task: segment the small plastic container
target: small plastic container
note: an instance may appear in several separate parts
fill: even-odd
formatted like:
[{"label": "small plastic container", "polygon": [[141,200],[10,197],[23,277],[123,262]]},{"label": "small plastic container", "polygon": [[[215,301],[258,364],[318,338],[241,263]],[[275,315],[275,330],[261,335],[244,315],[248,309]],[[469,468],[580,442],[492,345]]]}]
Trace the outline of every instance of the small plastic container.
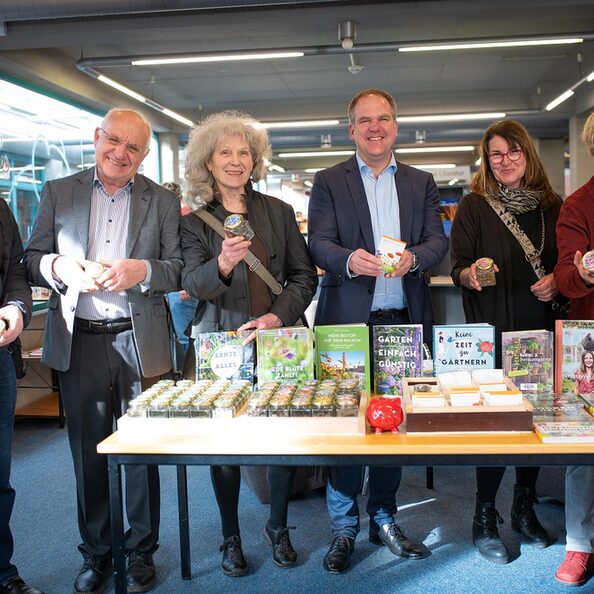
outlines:
[{"label": "small plastic container", "polygon": [[481,287],[493,286],[496,285],[495,265],[493,260],[487,257],[483,257],[476,260],[476,264],[477,278]]},{"label": "small plastic container", "polygon": [[594,277],[594,250],[591,250],[583,254],[581,262],[583,267]]}]

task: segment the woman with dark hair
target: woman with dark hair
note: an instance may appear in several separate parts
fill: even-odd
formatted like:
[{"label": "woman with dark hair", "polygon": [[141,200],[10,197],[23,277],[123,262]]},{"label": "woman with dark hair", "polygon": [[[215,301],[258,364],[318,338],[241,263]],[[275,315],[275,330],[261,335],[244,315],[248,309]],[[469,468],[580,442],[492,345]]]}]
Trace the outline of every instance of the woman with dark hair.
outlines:
[{"label": "woman with dark hair", "polygon": [[[481,165],[471,184],[472,192],[461,199],[451,230],[452,277],[456,286],[461,287],[466,321],[470,323],[488,322],[496,327],[498,367],[501,360],[501,332],[515,330],[554,329],[553,303],[558,292],[552,272],[557,258],[555,227],[561,204],[560,198],[553,192],[533,143],[525,127],[513,120],[502,120],[490,126],[484,134],[481,143]],[[495,507],[495,498],[506,467],[480,467],[476,469],[477,497],[473,528],[473,542],[483,556],[494,563],[506,563],[510,561],[509,551],[499,537],[497,523],[502,521]],[[537,519],[533,508],[539,467],[517,467],[512,510],[512,527],[538,548],[546,547],[554,541]],[[479,258],[491,258],[496,272],[496,285],[480,286],[476,263]]]},{"label": "woman with dark hair", "polygon": [[[255,234],[251,241],[240,235],[223,238],[198,215],[190,214],[182,218],[181,232],[184,267],[182,274],[182,288],[199,301],[191,334],[231,330],[254,330],[248,339],[254,339],[257,329],[294,325],[301,317],[314,296],[317,285],[317,275],[296,221],[294,211],[287,203],[254,190],[251,184],[264,176],[270,149],[267,132],[255,125],[255,121],[247,115],[235,112],[223,112],[209,117],[192,130],[186,150],[186,177],[188,181],[188,205],[192,211],[204,208],[222,223],[228,215],[239,214],[248,221]],[[242,552],[238,515],[238,503],[240,487],[240,470],[238,466],[211,466],[211,476],[221,515],[224,541],[222,567],[224,574],[232,576],[243,575],[248,569]],[[270,516],[264,530],[265,537],[272,546],[273,561],[281,568],[295,565],[297,556],[290,542],[287,524],[288,502],[296,467],[286,466],[270,466],[267,471],[271,504]],[[248,250],[252,251],[261,263],[282,287],[282,292],[274,291],[243,260]]]}]

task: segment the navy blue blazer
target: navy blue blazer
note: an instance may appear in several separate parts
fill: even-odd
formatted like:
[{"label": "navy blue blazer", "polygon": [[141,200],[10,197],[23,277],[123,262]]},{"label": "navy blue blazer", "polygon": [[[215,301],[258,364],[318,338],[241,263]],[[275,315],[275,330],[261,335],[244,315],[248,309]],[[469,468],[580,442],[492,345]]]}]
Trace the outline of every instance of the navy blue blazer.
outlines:
[{"label": "navy blue blazer", "polygon": [[[347,259],[354,250],[362,248],[371,253],[375,253],[371,219],[363,183],[355,156],[315,175],[309,203],[308,222],[308,244],[315,264],[325,270],[314,324],[367,323],[371,309],[376,279],[368,276],[360,276],[350,279],[345,275]],[[412,323],[423,323],[425,342],[431,343],[433,312],[428,287],[423,272],[439,264],[447,253],[448,243],[441,221],[438,190],[431,174],[398,162],[395,179],[399,202],[401,239],[407,243],[407,248],[413,248],[419,259],[418,271],[403,276],[403,286]]]}]

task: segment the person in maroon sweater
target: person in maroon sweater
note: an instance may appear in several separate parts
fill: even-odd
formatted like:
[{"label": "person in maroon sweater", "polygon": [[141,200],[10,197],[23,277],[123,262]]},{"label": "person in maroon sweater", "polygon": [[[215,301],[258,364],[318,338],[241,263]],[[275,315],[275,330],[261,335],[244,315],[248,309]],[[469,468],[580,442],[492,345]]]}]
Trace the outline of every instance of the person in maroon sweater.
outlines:
[{"label": "person in maroon sweater", "polygon": [[[594,248],[594,176],[588,182],[566,198],[562,206],[557,225],[558,259],[554,271],[555,280],[560,291],[570,299],[569,319],[594,320],[594,274],[583,267],[581,259],[584,253]],[[565,501],[566,521],[566,555],[555,575],[557,581],[569,585],[578,586],[586,582],[594,572],[594,466],[568,466],[566,472],[566,497]],[[590,153],[594,158],[594,112],[586,121],[582,137]]]}]

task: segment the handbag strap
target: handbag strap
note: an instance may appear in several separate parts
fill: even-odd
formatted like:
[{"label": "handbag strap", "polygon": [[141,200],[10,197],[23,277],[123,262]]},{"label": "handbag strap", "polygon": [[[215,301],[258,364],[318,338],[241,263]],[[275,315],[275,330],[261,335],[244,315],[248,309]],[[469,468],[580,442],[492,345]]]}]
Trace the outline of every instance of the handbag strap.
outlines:
[{"label": "handbag strap", "polygon": [[[533,269],[538,279],[542,278],[546,273],[541,261],[540,252],[536,250],[533,244],[519,225],[515,216],[511,213],[499,202],[487,196],[486,200],[504,224],[514,236],[522,248],[526,259]],[[544,227],[544,216],[541,210],[542,223]]]},{"label": "handbag strap", "polygon": [[[282,286],[272,275],[256,256],[252,252],[248,250],[243,259],[248,266],[250,271],[255,272],[266,284],[270,289],[274,295],[280,295],[283,290]],[[222,223],[211,213],[204,208],[199,209],[193,212],[198,216],[208,225],[223,238],[226,237]]]}]

